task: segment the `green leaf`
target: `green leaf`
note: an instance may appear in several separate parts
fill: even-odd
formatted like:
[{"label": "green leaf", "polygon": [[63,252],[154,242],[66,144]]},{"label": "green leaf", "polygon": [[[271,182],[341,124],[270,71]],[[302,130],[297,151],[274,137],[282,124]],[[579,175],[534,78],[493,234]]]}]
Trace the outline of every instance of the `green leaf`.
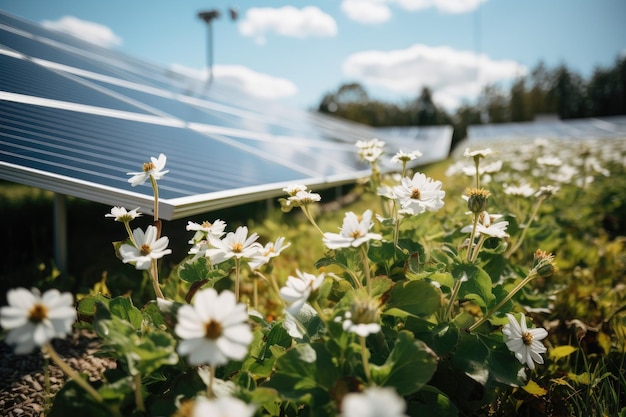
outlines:
[{"label": "green leaf", "polygon": [[181,279],[189,283],[192,283],[197,281],[206,280],[211,283],[211,285],[223,278],[229,276],[229,270],[232,265],[231,262],[225,262],[220,264],[218,268],[212,266],[209,259],[205,257],[200,257],[191,262],[184,263],[179,271],[179,275]]},{"label": "green leaf", "polygon": [[370,364],[371,373],[373,382],[381,386],[388,386],[395,387],[400,396],[408,395],[418,391],[430,380],[436,369],[437,365],[437,359],[434,353],[424,342],[415,339],[411,332],[403,331],[398,333],[396,342],[390,354],[384,364],[379,366]]},{"label": "green leaf", "polygon": [[77,311],[79,315],[88,316],[94,316],[96,312],[96,307],[97,303],[101,303],[107,306],[111,299],[100,294],[96,295],[88,295],[79,301],[77,307]]},{"label": "green leaf", "polygon": [[492,282],[490,276],[482,269],[476,265],[464,262],[456,265],[453,271],[453,276],[457,279],[466,279],[461,286],[459,294],[459,298],[471,300],[485,310],[495,298],[492,292]]},{"label": "green leaf", "polygon": [[416,402],[410,403],[408,407],[413,415],[435,417],[458,417],[458,410],[454,403],[447,395],[431,385],[425,385],[416,396]]},{"label": "green leaf", "polygon": [[431,315],[437,311],[441,306],[441,291],[428,282],[423,280],[411,281],[396,284],[392,289],[389,300],[387,302],[387,310],[383,314],[398,315],[396,310],[420,317],[426,317]]},{"label": "green leaf", "polygon": [[276,370],[268,381],[261,385],[262,387],[276,389],[284,399],[295,401],[299,400],[319,406],[330,401],[328,391],[337,381],[339,374],[330,354],[326,351],[323,344],[318,343],[314,345],[306,344],[298,344],[284,353],[276,362]]},{"label": "green leaf", "polygon": [[452,364],[468,376],[482,385],[486,384],[490,376],[489,359],[490,353],[488,348],[480,339],[477,335],[465,333],[461,332],[457,349],[452,359]]},{"label": "green leaf", "polygon": [[139,310],[134,306],[129,298],[120,296],[112,299],[109,303],[109,310],[112,315],[124,320],[130,322],[132,326],[136,329],[140,328],[143,320],[143,316]]}]

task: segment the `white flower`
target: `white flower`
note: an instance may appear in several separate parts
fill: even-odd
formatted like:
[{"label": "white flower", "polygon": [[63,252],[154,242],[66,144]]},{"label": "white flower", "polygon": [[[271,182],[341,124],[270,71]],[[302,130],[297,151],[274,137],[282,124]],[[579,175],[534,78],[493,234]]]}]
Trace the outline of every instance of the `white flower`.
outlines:
[{"label": "white flower", "polygon": [[255,232],[248,237],[248,228],[240,225],[234,233],[230,231],[222,240],[209,236],[209,242],[214,248],[206,250],[206,254],[210,259],[212,264],[218,264],[234,257],[250,259],[257,255],[261,246],[257,241],[259,235]]},{"label": "white flower", "polygon": [[305,206],[321,200],[321,196],[319,194],[310,192],[310,191],[301,190],[299,191],[288,199],[293,205],[298,206]]},{"label": "white flower", "polygon": [[422,173],[415,173],[412,179],[406,177],[402,178],[400,185],[394,187],[394,192],[403,210],[410,214],[416,215],[421,213],[426,210],[431,211],[439,210],[444,204],[443,200],[446,192],[441,190],[442,185],[441,181],[435,181]]},{"label": "white flower", "polygon": [[542,364],[544,363],[543,357],[539,354],[545,353],[547,349],[541,342],[548,334],[546,330],[542,328],[528,329],[526,323],[524,314],[521,314],[521,318],[519,324],[512,314],[507,314],[509,323],[503,327],[502,332],[504,336],[504,340],[507,346],[515,355],[518,360],[523,364],[527,364],[531,370],[535,368],[535,362]]},{"label": "white flower", "polygon": [[286,248],[290,246],[290,243],[284,244],[284,237],[280,237],[274,242],[268,242],[263,248],[259,249],[258,253],[248,262],[250,268],[254,270],[259,268],[263,265],[268,263],[270,259],[276,257]]},{"label": "white flower", "polygon": [[292,276],[288,276],[285,286],[280,289],[279,293],[281,298],[286,301],[289,305],[286,309],[290,314],[296,315],[308,299],[312,292],[318,289],[322,284],[324,280],[324,275],[323,273],[317,276],[309,273],[303,273],[297,269],[296,271],[297,277]]},{"label": "white flower", "polygon": [[205,397],[198,397],[195,402],[191,417],[250,417],[254,415],[256,408],[254,405],[248,404],[234,397],[221,397],[209,399]]},{"label": "white flower", "polygon": [[505,194],[509,195],[525,197],[529,197],[534,194],[535,190],[527,183],[524,182],[519,184],[519,186],[509,185],[504,185],[504,190]]},{"label": "white flower", "polygon": [[126,243],[120,246],[119,252],[124,263],[131,263],[139,270],[144,270],[149,268],[153,259],[157,259],[161,258],[165,255],[170,254],[171,250],[167,248],[169,240],[166,236],[157,239],[157,230],[156,226],[148,225],[145,234],[141,228],[136,228],[133,232],[133,237],[137,246]]},{"label": "white flower", "polygon": [[[479,220],[476,226],[476,232],[478,235],[483,234],[491,237],[502,238],[509,236],[506,232],[509,222],[503,220],[495,222],[494,221],[499,219],[503,216],[499,214],[489,214],[484,210],[480,215]],[[464,233],[468,233],[472,231],[473,225],[462,227],[461,232]]]},{"label": "white flower", "polygon": [[197,243],[204,239],[207,239],[209,235],[217,238],[221,238],[225,232],[226,224],[223,220],[217,219],[213,223],[205,221],[201,224],[195,222],[189,221],[186,227],[186,231],[194,231],[196,232],[193,238],[188,243],[192,244]]},{"label": "white flower", "polygon": [[32,292],[24,288],[18,288],[7,291],[8,306],[0,308],[0,326],[9,331],[5,338],[6,344],[15,345],[15,354],[24,354],[31,353],[36,346],[41,347],[54,338],[64,338],[71,330],[77,315],[73,303],[73,295],[68,292],[62,293],[55,289],[50,289],[42,295],[35,288]]},{"label": "white flower", "polygon": [[116,207],[112,207],[111,212],[105,215],[105,217],[113,217],[115,221],[120,222],[128,222],[142,215],[138,212],[139,208],[134,209],[128,212],[124,207],[120,207],[114,206]]},{"label": "white flower", "polygon": [[416,159],[424,155],[418,150],[417,150],[407,153],[401,150],[399,150],[391,159],[392,164],[393,163],[404,164],[408,162]]},{"label": "white flower", "polygon": [[355,145],[359,148],[358,154],[361,159],[372,163],[377,161],[383,153],[384,151],[385,142],[379,140],[376,138],[366,142],[361,140],[357,141]]},{"label": "white flower", "polygon": [[151,162],[145,163],[143,165],[142,172],[130,172],[126,174],[133,176],[127,180],[133,187],[142,184],[149,178],[152,176],[155,180],[161,179],[165,174],[169,172],[168,170],[163,170],[165,166],[166,162],[166,156],[161,153],[158,158],[151,157]]},{"label": "white flower", "polygon": [[[362,337],[367,337],[368,335],[378,333],[381,329],[378,308],[378,301],[369,299],[357,299],[353,301],[350,311],[344,314],[342,326],[345,331],[354,333]],[[337,318],[341,321],[341,316]]]},{"label": "white flower", "polygon": [[491,148],[487,148],[485,149],[472,151],[468,148],[466,148],[464,152],[464,156],[467,157],[473,158],[475,160],[478,158],[484,158],[494,153],[494,152]]},{"label": "white flower", "polygon": [[549,185],[547,186],[541,186],[537,192],[535,193],[535,197],[542,198],[546,198],[551,196],[557,193],[560,189],[558,186]]},{"label": "white flower", "polygon": [[304,185],[298,184],[294,184],[283,188],[283,191],[287,193],[291,196],[295,196],[298,192],[307,190],[307,187]]},{"label": "white flower", "polygon": [[370,233],[369,230],[373,227],[372,216],[372,211],[368,209],[363,214],[360,220],[354,212],[347,212],[344,217],[343,225],[339,234],[330,232],[324,233],[323,242],[330,249],[335,249],[351,247],[357,247],[366,242],[373,239],[380,240],[382,236],[376,233]]},{"label": "white flower", "polygon": [[559,157],[553,156],[547,156],[543,157],[538,157],[536,161],[539,165],[548,166],[552,166],[556,167],[560,166],[564,163],[563,162]]},{"label": "white flower", "polygon": [[345,395],[342,401],[342,410],[341,417],[408,417],[405,413],[406,409],[406,404],[403,398],[399,396],[393,388],[372,386],[359,393],[349,393]]},{"label": "white flower", "polygon": [[178,353],[183,356],[188,356],[188,362],[192,365],[208,364],[214,366],[226,364],[229,359],[240,360],[245,357],[253,337],[250,327],[247,323],[248,317],[246,304],[237,303],[234,294],[230,291],[226,290],[218,294],[216,290],[212,288],[200,290],[195,296],[192,305],[182,305],[177,312],[177,323],[174,331],[182,340],[178,347]]}]

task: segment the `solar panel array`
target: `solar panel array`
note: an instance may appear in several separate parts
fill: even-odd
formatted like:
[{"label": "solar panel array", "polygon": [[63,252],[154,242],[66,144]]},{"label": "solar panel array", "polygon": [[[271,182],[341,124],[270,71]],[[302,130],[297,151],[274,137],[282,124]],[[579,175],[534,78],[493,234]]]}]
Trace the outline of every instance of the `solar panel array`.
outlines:
[{"label": "solar panel array", "polygon": [[[149,184],[131,188],[126,172],[139,171],[150,156],[166,155],[169,172],[159,183],[160,213],[164,219],[172,219],[280,195],[283,187],[294,182],[324,188],[352,181],[364,175],[368,167],[356,158],[355,142],[381,136],[374,129],[248,97],[214,82],[209,88],[204,82],[40,26],[0,11],[0,178],[98,202],[151,211],[152,190]],[[417,142],[391,138],[390,143],[412,151]]]},{"label": "solar panel array", "polygon": [[611,117],[560,120],[556,118],[552,119],[541,119],[531,122],[478,125],[468,126],[468,141],[473,142],[482,142],[506,140],[533,140],[537,138],[552,139],[581,140],[611,138],[626,138],[626,116],[609,116]]}]

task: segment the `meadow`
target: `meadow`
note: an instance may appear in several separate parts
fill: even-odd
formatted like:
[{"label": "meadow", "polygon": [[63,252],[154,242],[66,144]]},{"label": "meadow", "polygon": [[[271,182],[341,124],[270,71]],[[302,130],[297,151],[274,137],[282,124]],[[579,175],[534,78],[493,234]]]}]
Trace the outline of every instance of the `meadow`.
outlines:
[{"label": "meadow", "polygon": [[[318,192],[294,183],[270,209],[265,202],[169,223],[128,208],[70,201],[71,250],[77,251],[70,276],[59,275],[50,261],[50,224],[38,220],[50,207],[49,193],[3,183],[5,228],[10,245],[2,268],[3,300],[0,316],[4,341],[20,352],[40,351],[69,376],[62,390],[50,394],[48,416],[80,412],[95,416],[188,416],[219,412],[234,416],[522,416],[626,416],[626,140],[554,141],[539,139],[532,142],[485,143],[457,150],[447,161],[411,169],[420,152],[387,148],[378,140],[357,143],[354,154],[371,164],[371,175],[347,190],[344,204],[334,200],[335,192]],[[79,329],[93,332],[103,341],[99,354],[116,360],[116,369],[105,371],[98,381],[90,381],[66,365],[51,342]],[[167,181],[166,156],[146,155],[145,167],[129,167],[134,183]],[[382,174],[378,167],[381,158],[390,158],[399,165],[396,174]]]}]

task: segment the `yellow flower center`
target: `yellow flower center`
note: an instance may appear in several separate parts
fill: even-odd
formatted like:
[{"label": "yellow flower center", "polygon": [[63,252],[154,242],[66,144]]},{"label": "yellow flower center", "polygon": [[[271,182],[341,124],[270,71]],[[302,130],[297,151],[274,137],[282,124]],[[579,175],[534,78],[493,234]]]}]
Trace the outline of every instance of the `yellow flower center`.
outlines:
[{"label": "yellow flower center", "polygon": [[533,338],[532,334],[528,332],[527,332],[523,334],[522,335],[522,340],[525,345],[529,346],[532,344]]},{"label": "yellow flower center", "polygon": [[417,188],[413,188],[411,194],[411,199],[420,199],[421,197],[421,193],[419,189]]},{"label": "yellow flower center", "polygon": [[45,319],[47,318],[47,316],[48,310],[46,306],[41,304],[35,304],[31,309],[29,312],[29,321],[33,322],[34,323],[39,323]]},{"label": "yellow flower center", "polygon": [[236,242],[238,243],[233,244],[231,249],[233,250],[231,251],[238,253],[242,252],[243,248],[243,247],[242,243]]},{"label": "yellow flower center", "polygon": [[223,331],[222,325],[218,322],[213,320],[210,320],[209,322],[205,324],[205,336],[206,338],[214,340],[220,337]]},{"label": "yellow flower center", "polygon": [[155,169],[155,165],[151,162],[148,162],[143,164],[143,169],[142,167],[143,172],[148,172],[154,169]]},{"label": "yellow flower center", "polygon": [[142,256],[146,256],[151,253],[151,249],[150,245],[146,244],[143,244],[140,249],[140,253]]},{"label": "yellow flower center", "polygon": [[363,236],[361,232],[359,230],[355,230],[349,235],[354,239],[355,239],[359,238]]},{"label": "yellow flower center", "polygon": [[207,221],[205,221],[202,223],[202,227],[205,228],[210,228],[212,225],[213,224]]}]

